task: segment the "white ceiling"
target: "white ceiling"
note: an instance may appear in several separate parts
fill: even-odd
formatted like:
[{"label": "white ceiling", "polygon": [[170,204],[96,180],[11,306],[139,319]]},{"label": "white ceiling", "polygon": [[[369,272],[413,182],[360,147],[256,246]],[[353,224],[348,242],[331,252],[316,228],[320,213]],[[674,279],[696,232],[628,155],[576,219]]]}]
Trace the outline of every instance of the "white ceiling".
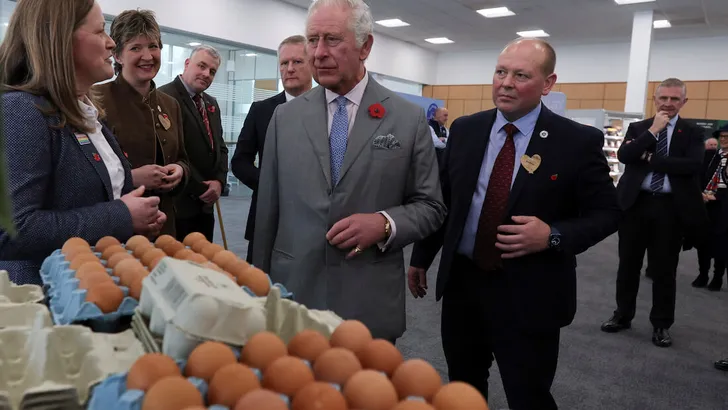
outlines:
[{"label": "white ceiling", "polygon": [[[467,51],[500,47],[517,36],[516,31],[543,29],[551,35],[548,40],[556,44],[580,44],[630,41],[632,21],[635,10],[655,9],[655,20],[669,19],[673,27],[655,30],[654,40],[705,37],[728,35],[728,0],[658,0],[653,3],[630,5],[618,5],[612,0],[365,0],[370,5],[375,20],[398,18],[411,24],[407,27],[387,28],[375,25],[375,31],[436,51]],[[476,13],[477,9],[506,6],[517,15],[509,17],[488,19]],[[423,40],[432,37],[448,37],[456,43],[444,45],[432,45]],[[305,8],[310,4],[312,0],[281,0]]]}]

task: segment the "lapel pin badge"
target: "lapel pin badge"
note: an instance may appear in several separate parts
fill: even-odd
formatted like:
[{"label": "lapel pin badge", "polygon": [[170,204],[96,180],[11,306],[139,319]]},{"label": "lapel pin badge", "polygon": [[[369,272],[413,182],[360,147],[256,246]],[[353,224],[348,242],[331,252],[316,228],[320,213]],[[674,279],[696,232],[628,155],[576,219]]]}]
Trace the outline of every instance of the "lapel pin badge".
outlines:
[{"label": "lapel pin badge", "polygon": [[100,162],[101,160],[101,158],[99,154],[97,153],[93,153],[93,157],[95,161]]},{"label": "lapel pin badge", "polygon": [[550,177],[552,181],[556,181],[558,177],[558,174],[552,174],[554,175],[550,175],[552,176]]},{"label": "lapel pin badge", "polygon": [[548,132],[546,130],[542,130],[539,134],[541,138],[547,138],[548,136]]}]

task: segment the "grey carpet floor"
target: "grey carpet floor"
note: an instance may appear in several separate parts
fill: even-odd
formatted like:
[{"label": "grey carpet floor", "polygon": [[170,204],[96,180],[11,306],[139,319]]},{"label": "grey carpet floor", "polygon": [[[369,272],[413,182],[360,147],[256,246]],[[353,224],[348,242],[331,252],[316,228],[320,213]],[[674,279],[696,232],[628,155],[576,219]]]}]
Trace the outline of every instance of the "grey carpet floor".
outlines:
[{"label": "grey carpet floor", "polygon": [[[562,330],[559,365],[552,392],[561,409],[639,410],[678,409],[714,410],[728,409],[728,374],[715,370],[712,363],[717,359],[728,355],[728,291],[712,292],[691,288],[690,283],[697,273],[696,251],[682,252],[677,279],[676,323],[671,330],[674,344],[671,348],[663,349],[652,346],[650,339],[652,329],[648,318],[651,305],[651,281],[643,277],[638,302],[638,311],[631,330],[617,334],[606,334],[599,330],[600,324],[610,316],[615,307],[614,301],[617,258],[617,239],[614,235],[578,257],[578,311],[573,324]],[[430,362],[447,381],[447,368],[440,341],[440,304],[431,292],[425,299],[414,300],[410,295],[407,301],[407,331],[397,343],[406,358],[422,358]],[[243,236],[250,201],[249,192],[245,187],[233,187],[231,195],[221,200],[224,223],[229,248],[242,257],[246,255],[247,243]],[[508,408],[496,365],[491,371],[489,407],[493,410]],[[434,286],[436,271],[433,267],[428,273],[428,283]],[[216,228],[216,243],[222,243],[220,230]]]}]

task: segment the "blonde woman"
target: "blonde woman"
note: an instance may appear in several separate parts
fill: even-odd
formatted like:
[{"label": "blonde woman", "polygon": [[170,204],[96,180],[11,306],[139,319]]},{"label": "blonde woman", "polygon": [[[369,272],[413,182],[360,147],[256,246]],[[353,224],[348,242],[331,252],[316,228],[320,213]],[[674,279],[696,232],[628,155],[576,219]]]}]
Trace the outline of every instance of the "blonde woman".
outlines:
[{"label": "blonde woman", "polygon": [[92,244],[107,234],[123,241],[135,234],[157,235],[167,217],[158,210],[159,198],[143,198],[144,187],[133,190],[130,167],[112,134],[98,120],[99,106],[90,90],[92,84],[112,78],[111,53],[115,45],[104,30],[104,18],[99,5],[92,0],[20,0],[10,20],[6,36],[0,48],[0,84],[3,90],[2,104],[9,186],[17,235],[12,237],[0,229],[0,269],[8,271],[13,282],[40,284],[39,270],[42,260],[71,237],[81,237]]},{"label": "blonde woman", "polygon": [[161,61],[161,33],[153,13],[146,10],[127,10],[117,16],[111,24],[111,37],[116,45],[113,52],[117,77],[114,81],[98,86],[106,113],[106,121],[118,139],[131,164],[134,185],[146,187],[161,198],[160,208],[168,217],[161,233],[175,236],[175,197],[183,191],[189,175],[189,166],[185,149],[180,107],[175,99],[157,90],[153,79],[159,71]]}]

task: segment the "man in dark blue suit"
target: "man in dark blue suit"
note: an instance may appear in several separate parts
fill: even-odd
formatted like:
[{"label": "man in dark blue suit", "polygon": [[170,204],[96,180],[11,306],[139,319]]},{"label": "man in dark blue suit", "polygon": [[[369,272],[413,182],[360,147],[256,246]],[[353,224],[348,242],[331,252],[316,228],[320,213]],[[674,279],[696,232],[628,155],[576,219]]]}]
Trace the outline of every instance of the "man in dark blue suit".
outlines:
[{"label": "man in dark blue suit", "polygon": [[557,409],[550,390],[558,362],[560,328],[570,324],[576,312],[576,256],[616,231],[620,214],[614,187],[603,151],[603,135],[600,130],[582,125],[553,113],[541,104],[541,97],[548,94],[556,81],[554,50],[547,42],[535,39],[520,39],[508,44],[499,57],[493,80],[493,99],[497,108],[457,119],[452,125],[441,172],[444,199],[449,211],[445,225],[434,235],[415,245],[408,274],[409,287],[415,297],[424,297],[427,288],[425,275],[439,249],[443,246],[437,281],[436,298],[442,298],[442,339],[451,381],[464,381],[474,386],[487,398],[489,369],[494,357],[498,364],[509,406],[513,409]]}]

